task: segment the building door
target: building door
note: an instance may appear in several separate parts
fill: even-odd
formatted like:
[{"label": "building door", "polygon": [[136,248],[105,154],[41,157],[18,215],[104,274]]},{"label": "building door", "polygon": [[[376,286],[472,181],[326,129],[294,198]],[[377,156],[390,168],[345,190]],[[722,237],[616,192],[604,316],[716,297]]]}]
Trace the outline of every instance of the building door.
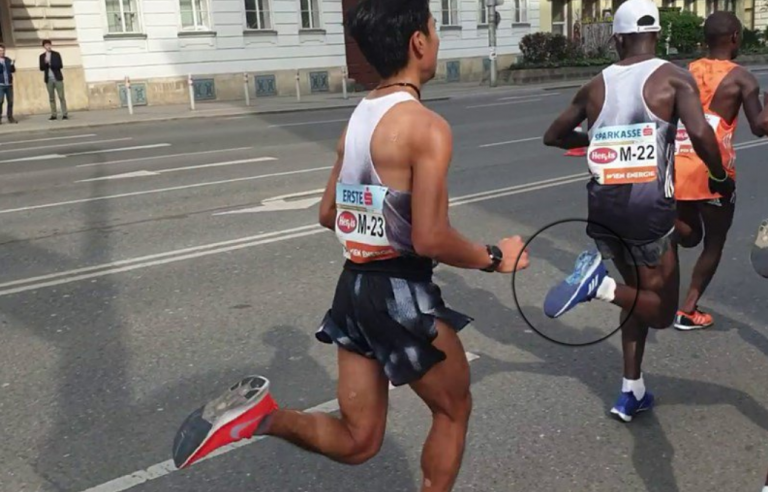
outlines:
[{"label": "building door", "polygon": [[358,46],[352,37],[348,34],[346,19],[346,12],[357,4],[359,0],[342,0],[342,6],[344,14],[345,50],[347,67],[350,78],[367,89],[371,89],[379,83],[380,77],[373,68],[368,64]]},{"label": "building door", "polygon": [[568,35],[568,18],[569,0],[552,0],[552,32],[555,34],[560,34],[566,36]]}]

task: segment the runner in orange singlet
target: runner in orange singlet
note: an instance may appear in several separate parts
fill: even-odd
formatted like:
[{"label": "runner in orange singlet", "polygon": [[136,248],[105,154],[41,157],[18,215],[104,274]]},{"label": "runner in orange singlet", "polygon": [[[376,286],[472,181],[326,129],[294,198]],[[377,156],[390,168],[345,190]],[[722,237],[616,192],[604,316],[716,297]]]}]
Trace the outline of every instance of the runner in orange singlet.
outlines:
[{"label": "runner in orange singlet", "polygon": [[[682,247],[691,248],[704,241],[704,248],[695,266],[689,291],[676,316],[674,326],[682,331],[705,328],[713,324],[712,316],[698,308],[698,302],[716,272],[733,218],[736,198],[735,192],[729,200],[709,190],[707,168],[692,148],[685,128],[678,126],[675,167],[675,190],[678,212],[677,229]],[[735,151],[732,140],[737,126],[737,118],[742,104],[753,133],[759,137],[764,135],[760,115],[762,108],[759,96],[759,85],[752,73],[732,61],[737,55],[741,40],[742,25],[736,16],[730,12],[718,11],[708,17],[704,26],[704,32],[709,51],[708,56],[690,64],[689,69],[696,81],[707,120],[715,130],[721,152],[723,165],[730,177],[735,180]]]}]

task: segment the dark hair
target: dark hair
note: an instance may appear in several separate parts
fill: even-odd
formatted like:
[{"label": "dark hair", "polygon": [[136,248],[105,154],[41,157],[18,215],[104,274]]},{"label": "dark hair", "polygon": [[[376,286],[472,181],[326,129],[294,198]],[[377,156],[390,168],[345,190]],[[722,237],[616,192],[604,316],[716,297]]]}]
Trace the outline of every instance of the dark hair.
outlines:
[{"label": "dark hair", "polygon": [[704,35],[706,42],[710,45],[715,44],[722,39],[730,36],[737,32],[741,32],[742,25],[738,18],[733,13],[725,11],[717,11],[707,17],[704,26]]},{"label": "dark hair", "polygon": [[52,42],[51,41],[46,39],[42,41],[42,45],[44,48],[47,44],[51,44],[52,46]]},{"label": "dark hair", "polygon": [[347,23],[351,36],[355,40],[367,61],[372,65],[382,78],[389,78],[406,67],[409,60],[409,45],[412,35],[418,31],[428,35],[431,15],[429,0],[362,0],[347,12]]}]

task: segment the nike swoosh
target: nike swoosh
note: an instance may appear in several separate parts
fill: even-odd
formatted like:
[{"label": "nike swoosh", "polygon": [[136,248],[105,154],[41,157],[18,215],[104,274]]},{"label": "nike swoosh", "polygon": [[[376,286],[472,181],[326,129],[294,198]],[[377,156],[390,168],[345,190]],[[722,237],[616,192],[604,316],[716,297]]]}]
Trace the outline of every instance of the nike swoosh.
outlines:
[{"label": "nike swoosh", "polygon": [[231,439],[242,439],[243,437],[239,435],[243,430],[254,423],[258,422],[262,418],[261,417],[239,424],[231,429],[230,434]]}]

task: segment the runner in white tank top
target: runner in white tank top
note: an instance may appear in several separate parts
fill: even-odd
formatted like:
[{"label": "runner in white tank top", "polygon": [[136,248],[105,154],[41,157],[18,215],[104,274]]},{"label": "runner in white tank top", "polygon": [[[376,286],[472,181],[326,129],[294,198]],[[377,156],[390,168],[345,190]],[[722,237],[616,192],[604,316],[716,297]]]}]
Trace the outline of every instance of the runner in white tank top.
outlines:
[{"label": "runner in white tank top", "polygon": [[349,14],[351,35],[384,80],[356,109],[338,146],[338,156],[320,206],[320,224],[336,232],[347,260],[337,284],[331,308],[316,334],[319,341],[338,346],[340,417],[277,409],[264,378],[247,378],[213,402],[192,414],[179,431],[173,455],[178,466],[186,466],[224,445],[255,434],[275,436],[342,463],[361,464],[376,455],[382,444],[386,425],[389,385],[410,385],[431,411],[434,422],[424,447],[422,492],[449,492],[453,487],[461,464],[471,406],[469,366],[458,333],[472,319],[445,306],[439,289],[432,281],[432,260],[461,268],[507,273],[526,267],[529,259],[520,237],[501,240],[496,247],[470,242],[451,226],[448,217],[447,175],[452,153],[452,137],[446,121],[419,103],[421,86],[435,75],[439,42],[428,0],[361,0]]},{"label": "runner in white tank top", "polygon": [[[673,152],[678,119],[685,124],[694,147],[709,168],[711,188],[726,194],[731,193],[733,183],[726,176],[714,132],[705,119],[694,81],[688,72],[654,57],[660,29],[658,8],[650,0],[628,0],[620,6],[614,19],[614,35],[621,60],[580,89],[570,106],[551,126],[544,136],[545,144],[565,148],[588,147],[588,164],[592,177],[588,186],[589,225],[586,232],[596,241],[597,249],[580,254],[573,274],[549,291],[543,310],[555,319],[582,303],[597,299],[622,307],[622,344],[624,356],[624,376],[621,393],[611,412],[627,423],[637,414],[652,407],[653,395],[645,390],[641,366],[649,327],[660,329],[670,327],[677,309],[679,281],[676,244],[673,236],[675,216]],[[607,273],[603,259],[611,259],[626,283],[620,284]],[[585,118],[591,128],[588,134],[573,131]]]}]

